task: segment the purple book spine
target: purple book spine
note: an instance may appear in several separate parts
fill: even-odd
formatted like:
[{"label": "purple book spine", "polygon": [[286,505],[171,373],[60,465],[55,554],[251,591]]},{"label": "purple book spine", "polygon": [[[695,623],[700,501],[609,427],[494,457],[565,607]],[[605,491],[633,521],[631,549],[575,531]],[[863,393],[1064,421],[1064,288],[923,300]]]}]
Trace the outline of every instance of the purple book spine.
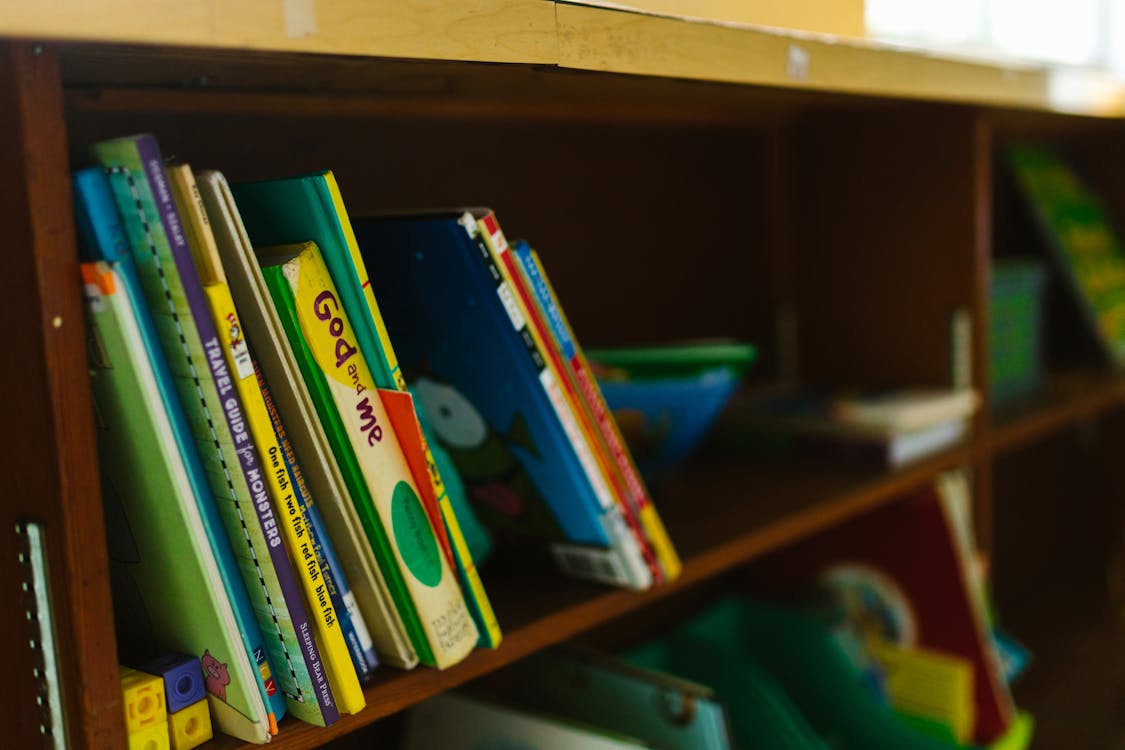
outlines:
[{"label": "purple book spine", "polygon": [[[154,201],[161,215],[173,257],[196,328],[207,356],[209,372],[217,382],[228,375],[219,338],[211,318],[209,307],[172,197],[157,144],[152,136],[137,137],[136,146],[152,189]],[[322,689],[321,683],[327,680],[308,620],[306,610],[283,544],[268,546],[270,556],[306,664],[313,681],[317,699],[327,724],[333,723],[340,715],[329,690]],[[254,509],[264,534],[269,537],[268,524],[275,524],[272,507],[262,480],[257,451],[251,446],[236,451],[245,480],[252,493]],[[249,428],[243,418],[241,400],[232,386],[221,400],[225,418],[232,434]]]}]

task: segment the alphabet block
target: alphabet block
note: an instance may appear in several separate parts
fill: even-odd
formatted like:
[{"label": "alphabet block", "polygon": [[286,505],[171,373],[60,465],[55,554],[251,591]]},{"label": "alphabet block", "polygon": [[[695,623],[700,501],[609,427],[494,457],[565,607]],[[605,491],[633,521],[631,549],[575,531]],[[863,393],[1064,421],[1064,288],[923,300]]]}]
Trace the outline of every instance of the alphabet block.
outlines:
[{"label": "alphabet block", "polygon": [[128,750],[169,750],[169,725],[165,719],[157,723],[152,724],[136,732],[131,732],[128,736]]},{"label": "alphabet block", "polygon": [[213,738],[213,732],[207,699],[204,699],[169,715],[169,723],[171,750],[191,750]]},{"label": "alphabet block", "polygon": [[166,721],[166,704],[163,680],[158,677],[125,667],[120,667],[120,677],[127,732],[131,734]]},{"label": "alphabet block", "polygon": [[163,678],[168,713],[174,713],[205,698],[205,684],[199,660],[194,657],[175,653],[171,653],[139,667],[143,671]]}]

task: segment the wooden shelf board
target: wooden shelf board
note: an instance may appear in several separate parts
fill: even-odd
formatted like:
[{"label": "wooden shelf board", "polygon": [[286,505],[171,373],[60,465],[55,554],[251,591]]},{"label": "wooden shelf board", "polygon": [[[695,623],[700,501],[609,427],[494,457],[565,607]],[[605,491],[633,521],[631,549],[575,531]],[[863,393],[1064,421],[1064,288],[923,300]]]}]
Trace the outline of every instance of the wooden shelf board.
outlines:
[{"label": "wooden shelf board", "polygon": [[498,62],[665,78],[900,99],[911,99],[1118,118],[1125,116],[1125,85],[1109,74],[1089,69],[1066,69],[999,59],[973,59],[940,52],[905,48],[863,39],[793,31],[771,27],[720,23],[544,0],[347,0],[318,4],[313,0],[222,2],[215,0],[182,0],[176,3],[109,0],[93,4],[79,0],[61,0],[48,4],[32,0],[9,0],[0,21],[0,36],[72,43],[129,44],[144,54],[159,54],[168,48],[225,52],[256,51],[280,57],[312,54],[400,60]]},{"label": "wooden shelf board", "polygon": [[1083,370],[1049,374],[1045,388],[1037,394],[995,414],[989,447],[994,456],[1006,453],[1113,409],[1125,406],[1125,378],[1117,373],[1101,370]]},{"label": "wooden shelf board", "polygon": [[[969,461],[971,450],[964,446],[892,474],[816,464],[762,466],[698,465],[679,476],[657,496],[657,502],[685,562],[682,576],[675,582],[642,593],[612,589],[540,573],[482,574],[506,635],[498,650],[476,650],[465,662],[443,672],[423,667],[407,672],[385,667],[366,692],[368,707],[358,716],[347,716],[326,730],[296,721],[286,721],[270,747],[292,750],[316,747],[437,694],[494,671],[543,648],[565,641],[735,568],[759,556],[851,516],[889,501],[932,478],[937,472]],[[232,738],[220,737],[205,746],[206,750],[243,747]]]}]

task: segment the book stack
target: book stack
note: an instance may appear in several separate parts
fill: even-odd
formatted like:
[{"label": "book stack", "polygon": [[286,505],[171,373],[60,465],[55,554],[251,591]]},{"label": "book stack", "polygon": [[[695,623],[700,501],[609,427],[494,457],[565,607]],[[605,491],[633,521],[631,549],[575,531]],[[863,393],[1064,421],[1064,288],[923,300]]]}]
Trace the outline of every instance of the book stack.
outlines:
[{"label": "book stack", "polygon": [[81,267],[87,299],[90,359],[121,662],[134,667],[173,650],[199,661],[215,728],[248,742],[267,742],[285,714],[322,727],[365,708],[364,687],[378,666],[450,668],[477,647],[499,647],[502,633],[476,566],[490,541],[477,516],[551,551],[565,572],[638,590],[677,577],[680,563],[571,332],[566,350],[559,344],[565,320],[536,255],[510,249],[492,213],[351,222],[332,172],[233,186],[218,172],[166,165],[153,136],[141,135],[99,143],[90,150],[96,165],[74,174],[75,205],[88,262]]},{"label": "book stack", "polygon": [[859,392],[833,392],[785,389],[752,396],[742,402],[724,426],[722,432],[726,438],[780,441],[785,449],[896,468],[912,463],[955,445],[968,436],[971,417],[979,406],[979,395],[973,389],[930,389],[909,388],[881,391]]}]

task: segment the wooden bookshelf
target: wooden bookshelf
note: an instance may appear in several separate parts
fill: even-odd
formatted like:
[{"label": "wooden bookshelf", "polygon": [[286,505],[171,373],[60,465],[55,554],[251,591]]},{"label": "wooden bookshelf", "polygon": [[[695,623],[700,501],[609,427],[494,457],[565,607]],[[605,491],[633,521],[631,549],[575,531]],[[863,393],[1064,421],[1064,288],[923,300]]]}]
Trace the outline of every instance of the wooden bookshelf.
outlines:
[{"label": "wooden bookshelf", "polygon": [[1074,426],[1086,420],[1094,419],[1107,412],[1125,406],[1125,377],[1104,368],[1050,372],[1042,390],[1025,399],[997,408],[994,417],[989,448],[993,455],[1000,455]]},{"label": "wooden bookshelf", "polygon": [[[368,706],[360,715],[343,717],[340,722],[324,730],[290,720],[270,746],[310,749],[443,691],[488,674],[538,650],[581,635],[731,571],[779,547],[894,499],[930,480],[939,471],[965,464],[970,459],[967,445],[895,472],[886,473],[848,467],[785,463],[741,465],[705,461],[678,475],[656,498],[684,561],[684,572],[676,582],[643,592],[616,590],[560,578],[547,571],[482,573],[505,634],[503,644],[495,651],[477,650],[464,662],[444,672],[421,668],[406,673],[387,667],[366,690]],[[701,496],[727,511],[700,513]],[[207,748],[244,747],[240,743],[225,737]]]},{"label": "wooden bookshelf", "polygon": [[[9,524],[32,517],[48,523],[71,746],[80,750],[123,747],[112,620],[81,317],[67,170],[90,139],[146,128],[175,144],[178,155],[243,176],[333,166],[346,186],[348,205],[366,211],[482,199],[555,252],[551,273],[581,337],[592,344],[731,334],[762,344],[761,377],[789,375],[827,384],[946,384],[956,354],[949,327],[955,311],[969,314],[971,381],[986,393],[984,318],[992,236],[994,147],[1025,128],[1060,142],[1121,148],[1123,88],[1092,73],[952,57],[762,28],[706,23],[537,0],[222,3],[212,0],[154,3],[15,0],[0,19],[0,110],[15,116],[0,119],[0,212],[13,237],[1,322],[16,335],[0,377],[22,431],[5,431],[0,468],[14,483],[0,513]],[[1120,377],[1091,369],[1054,374],[1043,393],[1007,411],[986,405],[967,444],[900,472],[870,472],[817,463],[770,465],[746,456],[704,458],[656,490],[657,502],[686,563],[682,579],[641,594],[584,585],[542,571],[484,570],[505,633],[504,643],[444,672],[383,670],[367,691],[368,709],[323,731],[287,720],[273,745],[292,750],[317,747],[537,651],[724,582],[761,555],[896,497],[956,465],[972,468],[981,540],[991,539],[994,464],[1115,409],[1125,393]],[[1097,655],[1080,647],[1087,633],[1112,648],[1118,633],[1105,619],[1035,639],[1042,664],[1073,663],[1074,681]],[[7,718],[12,743],[40,747],[30,657],[16,649]],[[1068,715],[1053,693],[1023,692],[1049,727]],[[12,644],[27,640],[23,611],[15,606],[0,616],[0,632]],[[21,601],[14,560],[0,561],[0,592]],[[1060,496],[1079,482],[1062,472],[1043,477]],[[1123,172],[1106,169],[1107,194],[1125,196]],[[241,746],[219,737],[207,750]],[[534,175],[531,187],[509,176]],[[481,170],[482,153],[496,169]]]}]

